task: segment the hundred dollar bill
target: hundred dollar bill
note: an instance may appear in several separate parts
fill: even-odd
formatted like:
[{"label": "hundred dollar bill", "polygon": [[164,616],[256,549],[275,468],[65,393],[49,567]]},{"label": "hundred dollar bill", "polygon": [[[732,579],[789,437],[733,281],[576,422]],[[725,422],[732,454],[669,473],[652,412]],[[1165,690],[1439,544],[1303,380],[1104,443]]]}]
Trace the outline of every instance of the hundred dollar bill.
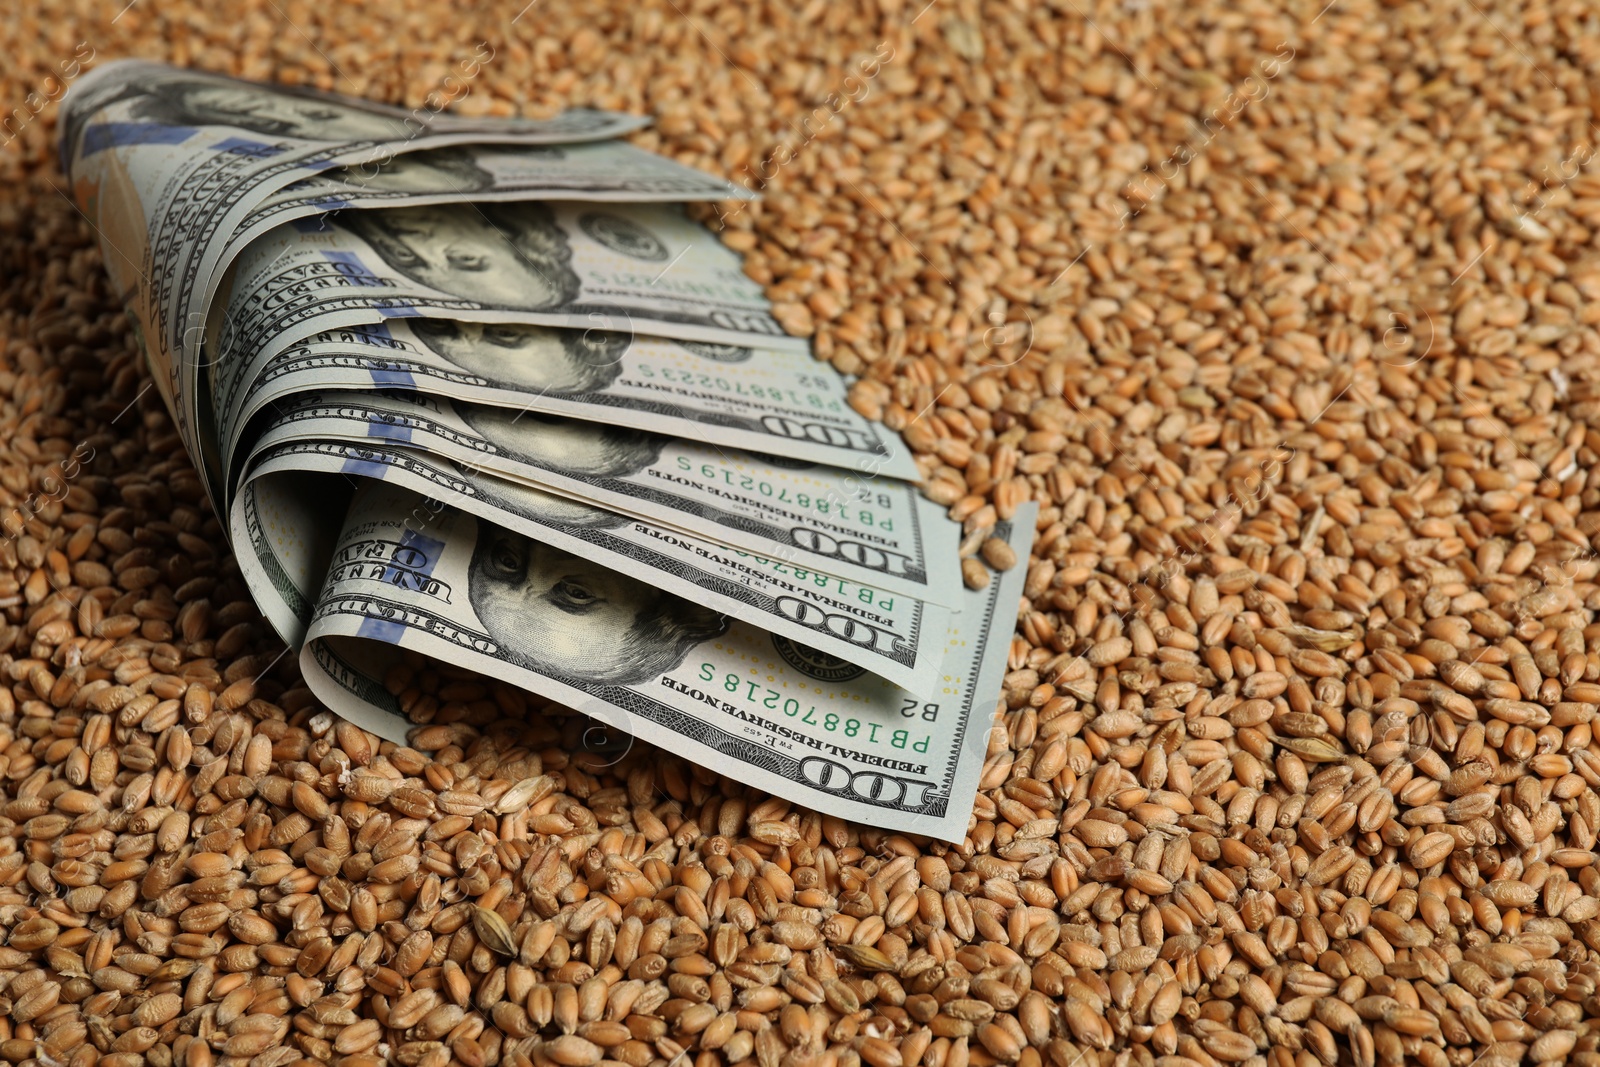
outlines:
[{"label": "hundred dollar bill", "polygon": [[[694,603],[463,513],[450,513],[422,533],[407,528],[404,513],[380,511],[357,500],[348,518],[300,660],[308,685],[333,711],[382,736],[402,741],[410,723],[378,680],[405,649],[506,681],[566,705],[733,778],[820,811],[873,826],[956,841],[965,836],[1004,673],[1023,580],[1021,567],[1004,573],[983,592],[968,592],[939,645],[943,663],[940,689],[930,699]],[[1035,511],[1031,503],[996,531],[1021,554],[1029,550]]]},{"label": "hundred dollar bill", "polygon": [[312,440],[408,444],[433,454],[739,548],[950,608],[959,603],[959,569],[934,562],[957,559],[960,527],[910,485],[809,463],[728,449],[637,430],[398,392],[300,394],[285,402],[257,441],[257,450],[288,442]]},{"label": "hundred dollar bill", "polygon": [[311,335],[333,329],[411,316],[608,330],[735,345],[757,344],[805,353],[810,343],[787,335],[771,314],[761,287],[742,272],[740,256],[672,204],[509,203],[407,206],[345,212],[307,227],[280,226],[252,243],[239,255],[213,306],[216,344],[207,347],[222,362],[256,352],[270,356]]},{"label": "hundred dollar bill", "polygon": [[608,141],[568,145],[530,146],[476,144],[408,153],[380,168],[356,166],[333,169],[308,177],[271,195],[249,215],[229,241],[234,251],[277,225],[297,219],[344,209],[465,201],[538,200],[624,201],[629,202],[757,199],[758,195],[737,185],[624,142]]},{"label": "hundred dollar bill", "polygon": [[[75,82],[62,103],[61,154],[75,200],[100,235],[106,267],[118,297],[128,304],[158,387],[188,444],[194,445],[186,377],[204,335],[208,281],[220,274],[228,237],[270,193],[332,166],[358,166],[375,172],[401,153],[470,142],[561,143],[616,137],[647,124],[644,118],[586,110],[570,111],[549,120],[466,119],[437,113],[437,107],[404,110],[300,87],[266,86],[208,73],[130,60],[100,65]],[[486,57],[480,54],[460,65],[461,77],[469,81]]]},{"label": "hundred dollar bill", "polygon": [[298,392],[399,387],[481,404],[526,409],[601,422],[625,423],[646,430],[759,452],[774,453],[893,478],[918,480],[921,472],[898,437],[860,415],[848,403],[848,382],[832,368],[806,355],[777,350],[515,324],[486,324],[437,319],[400,320],[320,334],[267,359],[238,360],[215,368],[219,384],[214,400],[224,457],[231,457],[250,418],[267,405]]},{"label": "hundred dollar bill", "polygon": [[468,469],[447,470],[422,453],[328,443],[285,446],[256,468],[265,477],[279,470],[324,471],[371,476],[358,495],[359,506],[381,514],[404,514],[406,529],[428,535],[442,515],[459,510],[708,607],[867,670],[914,693],[926,695],[936,689],[940,656],[928,636],[942,634],[950,611],[906,597],[715,544],[696,537]]},{"label": "hundred dollar bill", "polygon": [[[445,509],[467,510],[506,530],[512,530],[657,587],[874,673],[913,693],[930,694],[938,682],[939,653],[927,636],[944,632],[949,609],[735,549],[570,499],[467,469],[432,494],[396,488],[415,529],[424,534]],[[345,471],[365,470],[379,478],[406,464],[414,464],[413,485],[436,485],[445,471],[420,454],[385,454],[383,450],[363,464],[346,461]],[[372,507],[388,507],[377,492],[366,498]]]}]

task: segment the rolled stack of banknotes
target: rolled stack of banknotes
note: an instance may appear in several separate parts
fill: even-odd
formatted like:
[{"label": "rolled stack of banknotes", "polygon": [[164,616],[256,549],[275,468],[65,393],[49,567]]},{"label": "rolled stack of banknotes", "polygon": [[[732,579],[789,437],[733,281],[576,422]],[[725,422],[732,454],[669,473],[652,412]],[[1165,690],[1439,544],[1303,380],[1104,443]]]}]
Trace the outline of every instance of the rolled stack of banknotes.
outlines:
[{"label": "rolled stack of banknotes", "polygon": [[[891,829],[958,840],[965,834],[1005,669],[1023,577],[1017,568],[976,592],[961,583],[957,527],[912,484],[920,473],[900,440],[847,405],[847,381],[781,328],[735,253],[683,211],[683,202],[752,200],[747,191],[619,140],[646,119],[579,109],[545,120],[472,120],[132,61],[99,67],[75,84],[64,103],[61,152],[75,199],[100,236],[107,269],[263,614],[299,654],[307,684],[337,714],[397,742],[415,725],[383,682],[409,651],[507,681],[772,793],[827,813]],[[1034,524],[1030,507],[995,532],[1026,559]]]}]

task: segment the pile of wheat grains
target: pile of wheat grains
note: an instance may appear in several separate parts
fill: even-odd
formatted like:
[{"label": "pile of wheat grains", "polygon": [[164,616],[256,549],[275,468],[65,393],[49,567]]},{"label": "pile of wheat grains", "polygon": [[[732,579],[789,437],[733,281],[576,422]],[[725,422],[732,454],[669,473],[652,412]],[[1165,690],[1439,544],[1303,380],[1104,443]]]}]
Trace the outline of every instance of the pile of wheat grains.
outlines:
[{"label": "pile of wheat grains", "polygon": [[[1600,1063],[1600,745],[1600,590],[1590,538],[1600,524],[1600,334],[1600,181],[1590,166],[1600,27],[1589,0],[1244,3],[1058,0],[725,4],[685,0],[456,8],[420,0],[384,4],[38,3],[8,17],[0,172],[0,672],[0,1060],[54,1067],[369,1065],[892,1067]],[[51,143],[60,90],[85,55],[152,57],[425,106],[510,115],[585,103],[655,115],[639,143],[764,189],[767,199],[718,222],[792,327],[859,382],[852,402],[902,432],[923,457],[930,495],[966,524],[967,581],[1012,563],[987,529],[1027,497],[1042,507],[1001,708],[967,839],[955,847],[822,819],[654,750],[594,751],[581,718],[425,664],[405,685],[426,726],[402,749],[329,719],[261,623],[104,280],[98,242],[67,198]]]}]

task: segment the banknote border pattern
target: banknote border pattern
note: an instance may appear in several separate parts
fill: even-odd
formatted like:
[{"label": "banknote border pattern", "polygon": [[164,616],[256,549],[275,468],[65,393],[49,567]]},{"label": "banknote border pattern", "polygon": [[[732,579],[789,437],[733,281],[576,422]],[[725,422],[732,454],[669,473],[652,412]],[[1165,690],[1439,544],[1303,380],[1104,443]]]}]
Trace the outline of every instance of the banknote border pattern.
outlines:
[{"label": "banknote border pattern", "polygon": [[[323,440],[281,442],[257,454],[253,462],[259,466],[275,459],[303,455],[318,455],[342,458],[348,463],[382,465],[402,469],[428,482],[497,508],[502,507],[469,480],[391,450]],[[533,520],[570,536],[581,537],[616,555],[632,557],[659,571],[690,581],[689,570],[670,558],[642,546],[620,540],[601,530],[577,534],[563,524],[546,519]],[[915,669],[924,625],[924,612],[918,609],[910,620],[908,633],[903,639],[896,634],[895,649],[883,656],[906,669]],[[692,583],[710,592],[760,610],[771,611],[757,600],[759,595],[736,582],[703,571],[710,581]],[[718,545],[725,551],[756,556],[760,554]]]},{"label": "banknote border pattern", "polygon": [[[635,714],[675,734],[740,762],[820,792],[826,792],[799,774],[805,757],[789,757],[687,714],[626,687],[597,683],[550,671],[540,676],[631,715]],[[492,658],[499,645],[489,635],[464,627],[435,613],[370,594],[346,594],[324,600],[317,608],[311,623],[339,615],[376,620],[414,629],[475,654]],[[892,806],[853,794],[849,797],[853,802],[900,812],[942,819],[946,817],[968,730],[975,715],[991,718],[994,711],[972,705],[955,730],[942,783],[918,781],[930,789],[926,803],[916,806]],[[987,642],[977,642],[963,682],[974,701],[980,698],[976,687]],[[991,583],[983,611],[992,624],[1001,583]],[[311,643],[322,644],[329,640],[325,636]],[[1004,635],[994,634],[989,638],[995,641]]]},{"label": "banknote border pattern", "polygon": [[[390,415],[376,408],[354,402],[325,400],[321,394],[297,393],[290,407],[280,409],[273,429],[326,417],[339,417],[373,426],[375,416],[385,425],[400,426],[433,434],[446,441],[488,458],[499,458],[560,476],[560,471],[521,459],[480,436],[466,438],[461,432],[439,424],[423,415]],[[679,513],[710,519],[727,528],[768,539],[777,544],[794,544],[788,529],[668,491],[656,485],[638,486],[618,478],[586,477],[579,480],[600,489],[633,499],[649,499],[640,489],[648,488],[657,500],[668,499],[683,501]],[[906,497],[913,539],[906,544],[925,545],[915,489],[908,484],[902,487]],[[904,572],[907,579],[932,584],[928,567],[908,564]],[[485,467],[488,472],[503,477],[519,478],[526,476]],[[714,487],[704,490],[711,497],[724,496]],[[376,390],[380,394],[403,394],[407,390]],[[366,417],[344,412],[366,410]],[[819,520],[808,520],[810,525],[822,526]],[[752,457],[762,458],[759,453],[749,453]]]}]

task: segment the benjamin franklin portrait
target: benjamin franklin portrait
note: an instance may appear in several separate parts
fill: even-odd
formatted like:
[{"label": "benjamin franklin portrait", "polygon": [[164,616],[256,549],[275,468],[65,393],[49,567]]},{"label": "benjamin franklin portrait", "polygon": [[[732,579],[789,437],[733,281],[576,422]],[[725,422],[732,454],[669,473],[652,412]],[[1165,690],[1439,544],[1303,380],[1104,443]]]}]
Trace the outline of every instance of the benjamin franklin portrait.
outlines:
[{"label": "benjamin franklin portrait", "polygon": [[722,614],[526,537],[480,521],[468,582],[469,599],[477,615],[507,661],[540,673],[609,684],[635,684],[676,668],[695,645],[724,633],[729,621]]},{"label": "benjamin franklin portrait", "polygon": [[533,393],[580,394],[600,391],[613,383],[622,370],[622,358],[631,343],[632,335],[598,330],[559,329],[532,325],[466,322],[442,319],[416,318],[409,325],[419,341],[454,366],[503,387]]},{"label": "benjamin franklin portrait", "polygon": [[455,406],[461,417],[488,442],[512,458],[530,465],[580,478],[621,478],[641,471],[658,461],[663,439],[653,434],[615,426],[545,415],[528,411],[462,403]]},{"label": "benjamin franklin portrait", "polygon": [[352,189],[380,193],[407,193],[421,195],[463,194],[483,191],[494,187],[494,176],[477,163],[474,149],[463,147],[449,147],[396,155],[376,167],[344,167],[327,172],[325,178]]},{"label": "benjamin franklin portrait", "polygon": [[581,282],[570,266],[571,251],[565,234],[546,205],[535,203],[454,204],[347,211],[340,216],[339,223],[369,243],[390,268],[416,282],[459,298],[502,309],[537,311],[559,309],[577,298]]}]

